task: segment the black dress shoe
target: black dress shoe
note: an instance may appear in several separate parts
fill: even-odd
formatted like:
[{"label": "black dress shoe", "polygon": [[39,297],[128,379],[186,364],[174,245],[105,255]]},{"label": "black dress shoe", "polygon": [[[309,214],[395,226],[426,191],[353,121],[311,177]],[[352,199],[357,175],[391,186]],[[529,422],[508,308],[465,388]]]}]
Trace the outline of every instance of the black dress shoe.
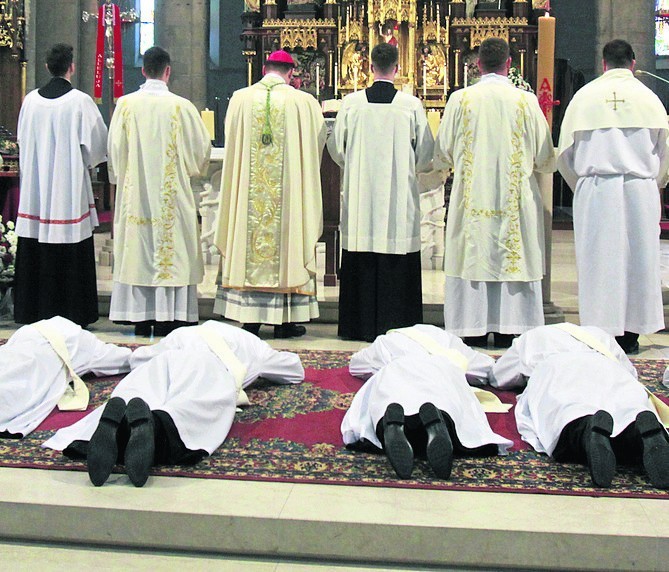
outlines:
[{"label": "black dress shoe", "polygon": [[283,339],[287,338],[300,337],[306,334],[306,327],[297,324],[291,323],[287,323],[283,324],[274,326],[274,339]]},{"label": "black dress shoe", "polygon": [[488,339],[489,333],[481,336],[476,336],[462,337],[463,341],[466,345],[474,347],[487,348],[488,344]]},{"label": "black dress shoe", "polygon": [[426,452],[428,462],[437,476],[443,479],[448,479],[451,473],[453,458],[453,445],[448,430],[448,428],[440,411],[433,403],[425,403],[420,407],[419,414],[421,421],[427,432],[427,443]]},{"label": "black dress shoe", "polygon": [[242,325],[242,329],[257,336],[259,335],[259,333],[261,325],[260,323],[248,323]]},{"label": "black dress shoe", "polygon": [[646,472],[652,485],[657,488],[665,489],[669,488],[669,443],[667,440],[667,432],[654,414],[650,411],[643,411],[638,414],[636,418],[636,428],[640,433],[642,441],[642,453],[643,465]]},{"label": "black dress shoe", "polygon": [[176,322],[172,321],[167,321],[165,322],[156,322],[153,326],[153,332],[154,336],[159,337],[164,337],[168,335],[178,327]]},{"label": "black dress shoe", "polygon": [[639,353],[639,344],[638,342],[639,334],[631,332],[625,331],[624,335],[615,337],[616,341],[626,354],[631,355]]},{"label": "black dress shoe", "polygon": [[505,349],[511,347],[516,335],[512,334],[503,334],[495,332],[493,335],[493,344],[494,348],[499,349]]},{"label": "black dress shoe", "polygon": [[413,470],[414,462],[413,450],[404,432],[404,411],[401,405],[392,402],[387,408],[382,421],[384,444],[384,450],[390,462],[398,477],[402,479],[410,479]]},{"label": "black dress shoe", "polygon": [[616,464],[615,455],[611,446],[610,437],[613,430],[613,419],[607,411],[599,410],[589,418],[589,426],[584,435],[584,446],[590,475],[594,485],[598,487],[606,488],[610,487],[615,472]]},{"label": "black dress shoe", "polygon": [[126,402],[119,397],[112,397],[105,406],[98,425],[89,442],[87,456],[87,467],[90,480],[96,486],[100,486],[105,483],[117,461],[118,453],[117,434],[119,426],[126,412]]},{"label": "black dress shoe", "polygon": [[126,473],[133,484],[137,487],[141,487],[146,483],[151,468],[154,462],[155,449],[153,416],[147,403],[138,396],[129,401],[126,411],[126,416],[130,429],[130,434],[125,453],[125,459]]},{"label": "black dress shoe", "polygon": [[135,324],[134,328],[134,332],[135,336],[150,337],[152,332],[152,322],[148,321],[140,322]]}]

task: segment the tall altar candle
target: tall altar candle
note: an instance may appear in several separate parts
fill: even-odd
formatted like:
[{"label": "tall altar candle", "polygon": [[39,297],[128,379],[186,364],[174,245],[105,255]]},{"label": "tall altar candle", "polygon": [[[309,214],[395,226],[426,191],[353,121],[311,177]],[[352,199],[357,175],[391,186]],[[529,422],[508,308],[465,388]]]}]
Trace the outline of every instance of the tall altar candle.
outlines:
[{"label": "tall altar candle", "polygon": [[537,72],[537,80],[536,93],[543,111],[550,126],[552,127],[553,109],[554,81],[555,30],[556,20],[547,13],[538,19],[538,49]]},{"label": "tall altar candle", "polygon": [[357,92],[358,88],[358,70],[356,66],[353,71],[354,87],[354,91]]},{"label": "tall altar candle", "polygon": [[338,64],[336,61],[334,64],[334,98],[336,99],[338,95],[338,87],[339,79],[338,68]]},{"label": "tall altar candle", "polygon": [[427,76],[426,63],[427,62],[423,61],[423,97],[426,98],[427,92]]},{"label": "tall altar candle", "polygon": [[444,99],[445,101],[447,97],[448,87],[448,68],[446,64],[443,71],[444,75],[444,80],[443,78],[444,84],[444,89],[443,91],[444,95]]},{"label": "tall altar candle", "polygon": [[468,86],[468,66],[466,62],[465,61],[464,70],[464,88],[467,88]]},{"label": "tall altar candle", "polygon": [[441,4],[437,3],[436,10],[436,35],[437,41],[439,44],[440,40],[440,32],[441,28],[440,21],[440,5]]},{"label": "tall altar candle", "polygon": [[320,96],[320,64],[316,63],[316,98],[318,99]]},{"label": "tall altar candle", "polygon": [[202,120],[210,135],[210,140],[215,140],[215,116],[214,111],[207,108],[201,111],[201,116]]}]

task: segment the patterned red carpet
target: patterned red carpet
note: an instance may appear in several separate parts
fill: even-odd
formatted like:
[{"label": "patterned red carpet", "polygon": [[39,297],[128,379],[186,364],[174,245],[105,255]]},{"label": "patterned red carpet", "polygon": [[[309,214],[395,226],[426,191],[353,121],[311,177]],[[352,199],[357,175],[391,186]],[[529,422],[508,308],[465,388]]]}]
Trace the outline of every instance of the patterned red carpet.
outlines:
[{"label": "patterned red carpet", "polygon": [[[384,455],[348,451],[342,445],[339,427],[345,412],[361,382],[350,376],[345,368],[351,353],[336,351],[299,351],[307,372],[305,383],[297,386],[277,386],[261,381],[251,388],[249,396],[253,405],[239,414],[227,440],[214,455],[193,467],[155,467],[154,475],[212,478],[455,490],[538,493],[643,498],[669,498],[669,492],[651,488],[640,471],[620,466],[610,490],[592,489],[587,469],[577,465],[562,465],[534,452],[521,442],[515,426],[513,414],[489,414],[493,430],[513,440],[516,445],[508,456],[487,458],[456,458],[451,480],[443,481],[434,478],[425,462],[418,460],[412,481],[399,481]],[[85,464],[68,460],[59,453],[39,447],[56,429],[80,418],[83,413],[53,413],[36,431],[24,440],[0,440],[0,466],[71,470],[85,470]],[[652,390],[669,401],[669,391],[660,384],[667,361],[635,360],[642,381]],[[91,406],[95,407],[107,398],[119,376],[91,381]],[[508,391],[499,394],[503,401],[513,403],[516,397]]]}]

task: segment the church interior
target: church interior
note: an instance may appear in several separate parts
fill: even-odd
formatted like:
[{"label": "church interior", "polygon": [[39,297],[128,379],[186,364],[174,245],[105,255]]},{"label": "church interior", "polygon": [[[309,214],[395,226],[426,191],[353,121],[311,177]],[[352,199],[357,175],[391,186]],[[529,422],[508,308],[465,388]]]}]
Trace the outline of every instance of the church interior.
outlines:
[{"label": "church interior", "polygon": [[[83,471],[23,467],[20,461],[2,463],[3,454],[12,460],[12,446],[0,440],[0,559],[15,569],[100,566],[105,569],[336,570],[667,570],[669,559],[669,514],[666,495],[617,496],[503,490],[448,490],[419,486],[365,486],[276,479],[199,478],[192,476],[152,476],[146,488],[134,488],[125,475],[113,475],[106,487],[94,488]],[[141,85],[142,52],[151,45],[161,45],[173,55],[171,90],[193,102],[211,122],[213,149],[207,178],[194,182],[201,219],[205,277],[198,289],[200,322],[212,318],[219,262],[212,239],[225,142],[222,126],[231,93],[260,79],[267,54],[286,48],[298,62],[294,85],[319,99],[327,116],[335,115],[342,98],[370,84],[370,49],[381,40],[397,45],[401,56],[396,87],[423,100],[431,124],[437,126],[450,93],[477,82],[476,49],[486,37],[501,37],[509,42],[516,75],[537,93],[539,19],[548,13],[555,18],[555,87],[552,104],[555,141],[566,105],[577,89],[601,73],[600,49],[612,37],[628,39],[636,52],[637,67],[661,78],[642,78],[667,107],[669,100],[669,23],[669,1],[638,0],[336,0],[117,0],[122,17],[122,58],[125,94]],[[0,0],[0,212],[5,223],[17,214],[20,175],[15,134],[22,97],[48,80],[42,54],[57,41],[75,46],[75,87],[93,96],[98,15],[104,0]],[[323,160],[324,233],[317,247],[319,319],[307,325],[307,335],[293,340],[264,339],[278,350],[331,353],[355,352],[368,344],[337,339],[339,236],[339,168],[326,156]],[[557,173],[545,186],[550,200],[547,250],[550,263],[543,286],[546,322],[578,322],[578,294],[575,262],[571,191]],[[89,329],[104,341],[132,345],[155,343],[156,339],[135,336],[132,329],[108,320],[111,288],[114,193],[103,168],[92,172],[96,205],[101,224],[95,235],[100,320]],[[443,326],[444,231],[449,185],[422,196],[421,255],[425,322]],[[669,332],[641,336],[638,358],[656,368],[669,364]],[[661,252],[665,322],[669,309],[669,203],[663,209]],[[7,340],[19,326],[10,318],[11,289],[0,281],[0,339]],[[105,72],[99,108],[107,121],[114,111],[112,64]],[[495,474],[473,472],[469,477],[484,486]]]}]

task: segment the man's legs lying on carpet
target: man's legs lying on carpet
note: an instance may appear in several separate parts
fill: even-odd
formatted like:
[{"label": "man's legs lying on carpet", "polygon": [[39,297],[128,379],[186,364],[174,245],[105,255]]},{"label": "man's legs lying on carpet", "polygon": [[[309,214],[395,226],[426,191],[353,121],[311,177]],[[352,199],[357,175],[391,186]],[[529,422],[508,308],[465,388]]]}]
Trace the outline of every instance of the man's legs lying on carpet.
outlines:
[{"label": "man's legs lying on carpet", "polygon": [[388,406],[382,420],[377,424],[376,433],[383,446],[385,453],[398,476],[403,479],[411,478],[414,462],[414,456],[427,458],[428,463],[438,478],[445,479],[450,478],[454,450],[463,455],[480,456],[497,455],[498,445],[487,445],[474,449],[465,448],[459,440],[454,422],[447,412],[439,410],[433,403],[424,403],[417,414],[406,416],[401,405],[394,403]]},{"label": "man's legs lying on carpet", "polygon": [[140,398],[133,398],[126,404],[124,400],[118,397],[113,397],[107,402],[96,431],[91,438],[90,442],[76,441],[62,452],[67,456],[73,458],[86,458],[91,482],[96,486],[101,486],[106,482],[116,464],[124,464],[129,478],[135,486],[140,487],[146,483],[152,465],[195,464],[207,455],[206,451],[193,451],[186,448],[170,415],[162,410],[151,411],[146,403]]},{"label": "man's legs lying on carpet", "polygon": [[570,422],[563,429],[552,457],[559,462],[573,462],[587,465],[594,485],[605,488],[610,487],[615,471],[616,463],[637,465],[642,463],[652,485],[658,488],[669,488],[669,441],[667,433],[653,413],[649,411],[643,411],[638,414],[636,420],[619,435],[612,439],[613,419],[609,413],[601,410],[592,415],[585,416]]}]

